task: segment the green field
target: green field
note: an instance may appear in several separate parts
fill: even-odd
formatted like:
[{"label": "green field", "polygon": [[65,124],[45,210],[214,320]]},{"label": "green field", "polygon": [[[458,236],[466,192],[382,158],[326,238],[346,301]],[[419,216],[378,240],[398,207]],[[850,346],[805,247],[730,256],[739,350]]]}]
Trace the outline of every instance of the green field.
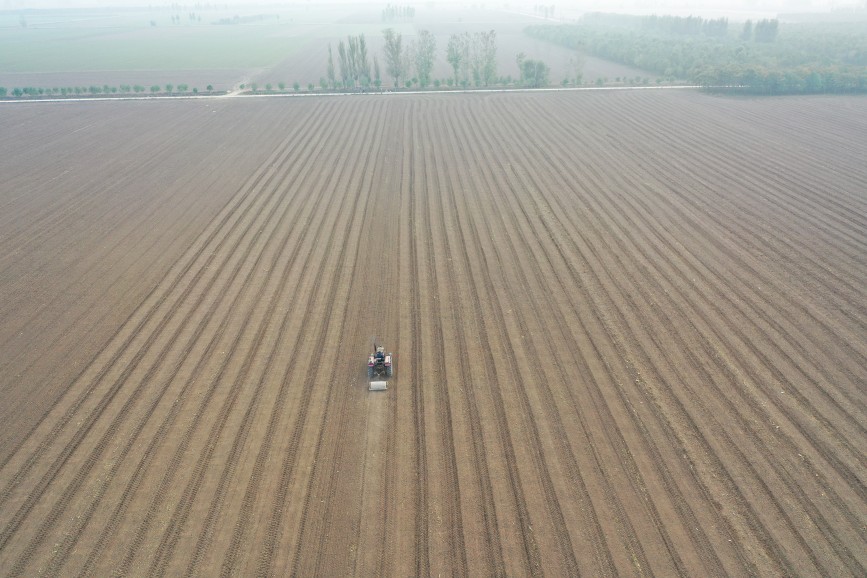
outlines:
[{"label": "green field", "polygon": [[9,72],[39,72],[123,70],[163,70],[264,67],[272,65],[287,57],[306,43],[305,39],[274,34],[270,27],[234,26],[181,28],[118,28],[91,30],[67,29],[17,30],[5,32],[0,40],[0,69]]},{"label": "green field", "polygon": [[[514,54],[531,50],[522,31],[529,21],[521,15],[469,6],[426,6],[411,17],[386,18],[382,7],[363,7],[356,4],[308,4],[291,6],[263,6],[245,9],[227,8],[187,8],[89,9],[0,11],[0,86],[10,93],[16,88],[49,89],[56,93],[63,87],[177,86],[228,91],[247,85],[319,86],[326,69],[329,45],[333,47],[336,66],[339,41],[364,33],[373,59],[376,55],[384,68],[383,29],[390,28],[402,35],[407,48],[421,30],[428,30],[438,37],[435,75],[442,83],[453,74],[445,58],[448,34],[496,29],[499,48],[499,65],[504,74],[513,74]],[[553,67],[569,59],[561,52],[545,56]]]},{"label": "green field", "polygon": [[[272,66],[291,56],[313,39],[358,33],[379,34],[383,25],[374,19],[351,21],[344,10],[326,7],[271,10],[265,6],[256,12],[220,11],[194,12],[197,17],[190,21],[188,11],[117,11],[95,10],[40,11],[20,13],[0,12],[0,73],[29,73],[128,70],[161,70],[256,69]],[[222,19],[253,17],[259,14],[267,15],[265,19],[237,25],[215,24]]]}]

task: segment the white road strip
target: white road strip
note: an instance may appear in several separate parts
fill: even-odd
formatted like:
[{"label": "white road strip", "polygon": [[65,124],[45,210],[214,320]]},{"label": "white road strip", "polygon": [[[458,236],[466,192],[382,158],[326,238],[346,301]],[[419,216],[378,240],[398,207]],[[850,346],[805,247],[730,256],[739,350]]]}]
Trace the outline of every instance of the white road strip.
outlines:
[{"label": "white road strip", "polygon": [[0,99],[0,104],[31,103],[97,102],[136,101],[194,100],[217,99],[296,98],[324,97],[379,96],[392,96],[426,94],[480,94],[518,92],[561,92],[584,91],[620,91],[643,90],[693,90],[703,88],[697,85],[669,85],[665,86],[586,87],[519,88],[446,90],[412,91],[380,91],[358,92],[328,93],[310,93],[248,94],[190,95],[162,96],[136,96],[73,98],[15,99]]}]

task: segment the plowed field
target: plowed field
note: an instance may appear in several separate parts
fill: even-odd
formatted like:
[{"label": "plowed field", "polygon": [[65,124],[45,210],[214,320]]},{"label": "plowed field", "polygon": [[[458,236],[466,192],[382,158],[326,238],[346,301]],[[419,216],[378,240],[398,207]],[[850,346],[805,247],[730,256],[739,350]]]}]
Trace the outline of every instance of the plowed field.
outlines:
[{"label": "plowed field", "polygon": [[[861,98],[720,99],[687,91],[419,95],[10,105],[0,112],[0,575],[219,575],[586,575],[865,575],[867,566],[867,100]],[[375,336],[395,355],[397,369],[386,393],[368,393],[365,361]]]}]

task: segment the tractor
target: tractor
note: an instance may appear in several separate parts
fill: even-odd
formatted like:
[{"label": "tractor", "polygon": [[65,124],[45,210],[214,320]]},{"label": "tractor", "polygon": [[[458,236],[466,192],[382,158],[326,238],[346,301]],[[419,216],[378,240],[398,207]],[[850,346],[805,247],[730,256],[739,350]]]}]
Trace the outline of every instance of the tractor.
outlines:
[{"label": "tractor", "polygon": [[384,347],[378,346],[374,343],[374,353],[368,355],[368,370],[369,390],[374,391],[383,390],[387,389],[387,381],[382,379],[392,377],[393,373],[392,353],[385,353]]}]

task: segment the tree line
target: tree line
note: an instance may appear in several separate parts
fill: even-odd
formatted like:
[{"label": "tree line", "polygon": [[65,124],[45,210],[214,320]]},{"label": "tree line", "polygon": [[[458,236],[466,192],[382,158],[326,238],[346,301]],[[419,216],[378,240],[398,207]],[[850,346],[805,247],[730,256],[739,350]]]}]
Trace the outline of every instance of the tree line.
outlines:
[{"label": "tree line", "polygon": [[[695,36],[726,37],[729,33],[729,20],[724,17],[707,19],[697,16],[688,16],[656,15],[642,16],[601,13],[592,13],[582,16],[581,25],[597,28],[632,30],[674,36]],[[755,24],[756,31],[755,40],[759,42],[774,42],[779,24],[778,19],[763,19]],[[740,37],[745,40],[753,40],[753,22],[748,20]]]},{"label": "tree line", "polygon": [[[349,36],[347,44],[341,40],[338,45],[338,58],[341,84],[346,87],[369,86],[371,75],[370,64],[365,37],[361,34],[357,36]],[[336,84],[335,72],[331,45],[329,44],[329,50],[327,74],[331,83]]]},{"label": "tree line", "polygon": [[373,68],[371,72],[366,42],[363,35],[349,37],[338,42],[336,67],[333,46],[329,44],[325,75],[320,82],[323,89],[363,89],[372,86],[380,89],[387,80],[395,88],[418,86],[419,88],[438,87],[443,85],[461,87],[486,87],[513,83],[512,77],[499,77],[497,69],[497,39],[495,30],[472,33],[458,33],[450,35],[445,51],[445,57],[452,68],[452,75],[445,79],[433,79],[433,71],[437,56],[437,39],[429,30],[420,30],[415,39],[405,44],[402,34],[389,27],[383,32],[384,45],[383,52],[384,73],[381,69],[378,55],[372,55]]},{"label": "tree line", "polygon": [[555,4],[547,5],[536,4],[534,7],[534,13],[540,15],[544,18],[553,18],[555,11]]},{"label": "tree line", "polygon": [[496,55],[497,50],[496,33],[493,29],[486,32],[452,34],[449,39],[446,52],[446,57],[453,70],[455,85],[465,86],[488,86],[496,84],[497,78]]},{"label": "tree line", "polygon": [[397,6],[389,4],[382,10],[382,21],[407,20],[414,18],[416,13],[416,7],[407,5],[403,6]]},{"label": "tree line", "polygon": [[[35,97],[58,96],[64,97],[83,96],[116,95],[141,94],[148,92],[152,94],[164,93],[173,94],[199,94],[199,89],[195,87],[191,89],[188,84],[182,83],[175,85],[171,83],[164,85],[155,84],[150,86],[122,84],[117,86],[105,85],[76,86],[72,87],[53,87],[49,88],[39,87],[15,87],[10,90],[5,87],[0,87],[0,99],[10,96],[18,98],[23,97]],[[213,85],[207,85],[206,89],[208,93],[213,92]]]},{"label": "tree line", "polygon": [[751,20],[746,20],[741,34],[740,39],[748,42],[751,40],[758,42],[772,43],[776,40],[779,28],[779,21],[776,19],[764,19],[757,22],[754,28]]},{"label": "tree line", "polygon": [[519,73],[519,79],[520,85],[535,88],[544,87],[549,84],[549,77],[550,69],[543,61],[536,59],[527,59],[525,53],[521,52],[516,57]]},{"label": "tree line", "polygon": [[666,15],[662,16],[652,15],[641,18],[641,26],[643,30],[675,35],[694,36],[700,35],[713,36],[726,36],[728,29],[728,18],[706,19],[695,16],[682,17]]},{"label": "tree line", "polygon": [[[765,94],[867,92],[867,23],[793,25],[782,27],[777,20],[764,20],[754,24],[746,23],[740,33],[729,31],[722,37],[698,32],[688,35],[642,24],[642,17],[626,17],[618,15],[593,15],[574,25],[541,25],[528,27],[525,31],[528,35],[596,56],[655,73],[668,80],[683,80],[707,87],[726,87],[730,89]],[[700,30],[694,22],[690,27]]]}]

